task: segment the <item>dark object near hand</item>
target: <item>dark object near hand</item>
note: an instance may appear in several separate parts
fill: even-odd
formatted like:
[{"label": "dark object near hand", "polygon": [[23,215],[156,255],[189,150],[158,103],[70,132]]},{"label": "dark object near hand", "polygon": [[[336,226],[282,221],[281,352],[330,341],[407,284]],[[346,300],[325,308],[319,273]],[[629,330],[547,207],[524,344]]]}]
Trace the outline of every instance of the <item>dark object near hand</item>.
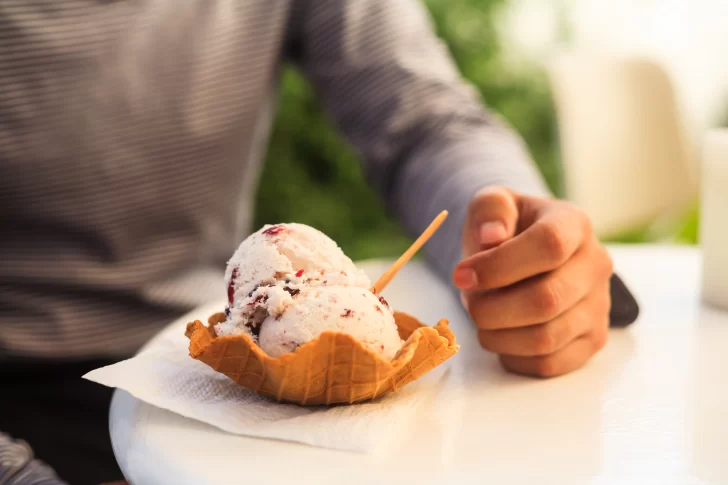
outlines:
[{"label": "dark object near hand", "polygon": [[625,327],[631,324],[638,318],[639,312],[639,305],[632,294],[621,279],[615,273],[610,280],[610,291],[612,304],[610,312],[610,326],[614,328],[620,328]]}]

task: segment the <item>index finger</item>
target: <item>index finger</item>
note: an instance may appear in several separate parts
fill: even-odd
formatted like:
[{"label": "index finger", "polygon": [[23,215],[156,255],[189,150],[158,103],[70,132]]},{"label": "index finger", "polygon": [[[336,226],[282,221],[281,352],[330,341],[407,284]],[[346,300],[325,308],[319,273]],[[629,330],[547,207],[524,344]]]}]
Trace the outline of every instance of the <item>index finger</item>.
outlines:
[{"label": "index finger", "polygon": [[[454,272],[472,271],[474,276],[468,289],[479,290],[488,290],[505,287],[534,276],[554,270],[565,263],[583,243],[588,226],[588,220],[582,212],[572,207],[553,205],[543,211],[533,224],[518,235],[497,247],[477,253],[458,264]],[[455,283],[464,280],[460,277]]]}]

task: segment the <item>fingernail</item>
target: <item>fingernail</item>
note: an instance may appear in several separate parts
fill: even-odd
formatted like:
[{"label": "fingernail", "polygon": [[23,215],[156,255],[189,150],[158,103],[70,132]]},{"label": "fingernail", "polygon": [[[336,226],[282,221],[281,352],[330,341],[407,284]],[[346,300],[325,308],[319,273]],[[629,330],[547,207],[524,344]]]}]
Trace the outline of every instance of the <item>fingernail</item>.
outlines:
[{"label": "fingernail", "polygon": [[455,271],[453,275],[453,281],[456,286],[461,289],[468,289],[474,287],[477,283],[477,276],[474,270],[470,268],[460,268]]},{"label": "fingernail", "polygon": [[480,244],[485,245],[494,244],[502,242],[507,238],[507,233],[505,225],[501,222],[494,221],[492,222],[487,222],[482,224],[479,229],[479,240]]}]

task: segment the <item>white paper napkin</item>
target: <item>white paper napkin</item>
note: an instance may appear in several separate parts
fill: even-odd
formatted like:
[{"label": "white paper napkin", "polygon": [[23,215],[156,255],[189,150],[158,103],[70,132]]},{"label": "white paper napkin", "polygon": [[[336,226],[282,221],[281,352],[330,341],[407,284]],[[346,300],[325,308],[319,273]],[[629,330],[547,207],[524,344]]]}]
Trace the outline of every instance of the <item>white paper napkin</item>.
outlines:
[{"label": "white paper napkin", "polygon": [[123,389],[144,402],[214,426],[228,432],[243,435],[288,440],[326,448],[363,452],[375,452],[387,447],[396,438],[406,437],[410,426],[416,418],[416,408],[437,397],[447,376],[447,363],[429,374],[398,391],[369,403],[328,407],[305,407],[275,403],[259,396],[235,383],[225,376],[214,371],[206,365],[189,357],[183,326],[175,326],[152,346],[133,358],[92,371],[84,376],[88,380],[111,387]]}]

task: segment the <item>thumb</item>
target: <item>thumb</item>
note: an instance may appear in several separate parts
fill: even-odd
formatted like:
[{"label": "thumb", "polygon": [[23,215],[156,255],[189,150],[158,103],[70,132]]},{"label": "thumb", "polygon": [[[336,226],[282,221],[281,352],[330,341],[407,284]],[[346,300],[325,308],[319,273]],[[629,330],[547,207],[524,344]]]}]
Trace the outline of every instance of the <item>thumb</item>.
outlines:
[{"label": "thumb", "polygon": [[469,228],[465,232],[470,234],[470,241],[464,241],[466,251],[471,248],[470,254],[496,246],[513,237],[516,231],[519,216],[518,205],[518,195],[505,187],[494,186],[480,190],[473,198],[469,206],[468,219]]}]

